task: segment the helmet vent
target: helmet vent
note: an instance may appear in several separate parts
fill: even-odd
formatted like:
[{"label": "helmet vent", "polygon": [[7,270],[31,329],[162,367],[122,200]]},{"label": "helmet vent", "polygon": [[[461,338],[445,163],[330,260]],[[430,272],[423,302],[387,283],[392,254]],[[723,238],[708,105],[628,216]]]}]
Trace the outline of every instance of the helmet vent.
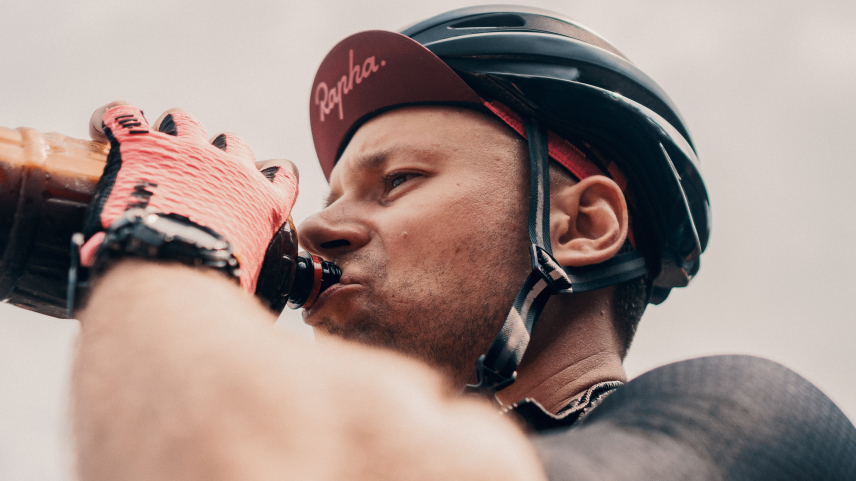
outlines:
[{"label": "helmet vent", "polygon": [[483,15],[447,26],[453,29],[476,28],[487,28],[522,27],[526,25],[526,20],[521,16],[513,14],[494,14],[490,15]]}]

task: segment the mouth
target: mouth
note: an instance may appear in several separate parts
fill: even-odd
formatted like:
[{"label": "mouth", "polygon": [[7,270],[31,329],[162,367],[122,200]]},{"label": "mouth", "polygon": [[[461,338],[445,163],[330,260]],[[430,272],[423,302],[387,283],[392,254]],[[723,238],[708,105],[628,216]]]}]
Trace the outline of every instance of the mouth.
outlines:
[{"label": "mouth", "polygon": [[303,318],[305,323],[313,327],[318,322],[313,318],[313,314],[323,310],[324,306],[329,304],[330,300],[339,297],[343,294],[360,288],[362,285],[355,281],[351,275],[343,274],[339,283],[331,285],[318,296],[312,306],[303,310]]}]

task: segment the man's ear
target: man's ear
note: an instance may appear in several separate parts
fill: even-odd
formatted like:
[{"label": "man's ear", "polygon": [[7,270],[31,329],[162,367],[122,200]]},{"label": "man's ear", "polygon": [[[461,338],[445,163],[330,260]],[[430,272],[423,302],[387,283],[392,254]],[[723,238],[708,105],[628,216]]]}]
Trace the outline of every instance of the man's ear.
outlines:
[{"label": "man's ear", "polygon": [[628,230],[628,211],[624,194],[614,181],[604,176],[596,175],[582,180],[575,184],[565,183],[551,187],[551,238],[553,254],[556,260],[563,266],[580,266],[596,264],[607,260],[617,254],[625,242]]}]

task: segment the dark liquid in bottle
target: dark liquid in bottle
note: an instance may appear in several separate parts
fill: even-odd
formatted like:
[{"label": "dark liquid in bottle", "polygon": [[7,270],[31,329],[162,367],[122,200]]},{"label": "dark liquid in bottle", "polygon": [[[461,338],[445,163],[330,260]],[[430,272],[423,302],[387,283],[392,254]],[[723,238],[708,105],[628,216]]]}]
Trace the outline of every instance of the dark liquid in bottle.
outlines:
[{"label": "dark liquid in bottle", "polygon": [[55,317],[65,317],[66,291],[70,258],[70,236],[82,226],[83,214],[94,190],[95,184],[102,173],[107,151],[106,145],[72,138],[57,134],[42,134],[31,129],[0,129],[0,301]]}]

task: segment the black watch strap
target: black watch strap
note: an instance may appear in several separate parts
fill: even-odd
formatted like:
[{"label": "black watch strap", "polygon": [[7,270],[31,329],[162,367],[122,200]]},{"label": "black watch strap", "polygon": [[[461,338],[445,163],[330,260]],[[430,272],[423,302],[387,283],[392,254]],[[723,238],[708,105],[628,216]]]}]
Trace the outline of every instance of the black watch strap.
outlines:
[{"label": "black watch strap", "polygon": [[176,261],[187,265],[213,268],[238,282],[240,277],[239,263],[229,242],[213,230],[195,223],[186,217],[175,214],[163,214],[140,208],[134,208],[128,210],[111,225],[98,248],[93,265],[88,268],[80,265],[80,249],[83,244],[83,234],[75,234],[72,239],[72,263],[70,269],[67,302],[68,316],[73,317],[76,302],[86,295],[89,287],[89,278],[92,273],[102,272],[120,259],[127,258],[155,259]]}]

